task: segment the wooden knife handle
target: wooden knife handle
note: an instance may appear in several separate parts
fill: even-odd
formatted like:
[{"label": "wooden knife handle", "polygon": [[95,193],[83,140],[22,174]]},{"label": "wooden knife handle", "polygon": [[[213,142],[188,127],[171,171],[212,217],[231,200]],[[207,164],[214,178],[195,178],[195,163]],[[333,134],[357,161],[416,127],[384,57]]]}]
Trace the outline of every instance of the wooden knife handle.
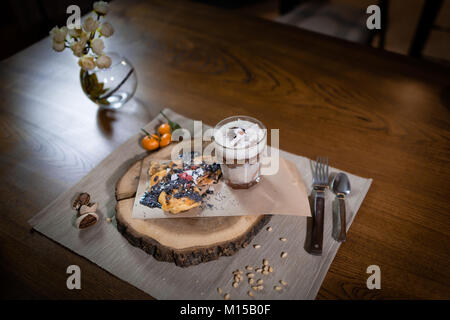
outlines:
[{"label": "wooden knife handle", "polygon": [[341,197],[338,197],[338,212],[340,225],[340,229],[338,234],[336,238],[336,240],[342,242],[346,241],[346,212],[345,199]]},{"label": "wooden knife handle", "polygon": [[325,194],[323,190],[316,190],[314,197],[314,204],[312,229],[311,238],[311,244],[310,253],[316,255],[321,255],[322,253],[323,236],[324,222],[324,206]]}]

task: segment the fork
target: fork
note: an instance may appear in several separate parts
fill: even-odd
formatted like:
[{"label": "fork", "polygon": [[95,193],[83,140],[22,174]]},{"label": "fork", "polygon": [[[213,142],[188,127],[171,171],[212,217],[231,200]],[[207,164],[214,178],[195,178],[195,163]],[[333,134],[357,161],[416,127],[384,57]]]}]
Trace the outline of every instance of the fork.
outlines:
[{"label": "fork", "polygon": [[310,253],[316,255],[321,255],[322,253],[323,236],[324,218],[324,209],[325,191],[328,186],[329,174],[328,157],[322,157],[318,156],[316,159],[316,163],[315,168],[313,171],[313,186],[314,194],[313,217]]}]

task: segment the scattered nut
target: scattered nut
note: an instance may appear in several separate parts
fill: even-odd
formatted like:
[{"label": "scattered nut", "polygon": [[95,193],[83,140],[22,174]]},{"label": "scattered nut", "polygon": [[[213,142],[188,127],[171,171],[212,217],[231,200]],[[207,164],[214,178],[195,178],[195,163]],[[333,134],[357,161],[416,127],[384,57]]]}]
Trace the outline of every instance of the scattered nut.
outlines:
[{"label": "scattered nut", "polygon": [[270,232],[272,231],[272,227],[270,225],[266,230]]},{"label": "scattered nut", "polygon": [[82,205],[79,209],[80,216],[81,215],[88,213],[95,213],[98,207],[98,203],[94,203],[92,204],[86,205]]},{"label": "scattered nut", "polygon": [[73,203],[72,208],[76,210],[79,210],[82,205],[88,205],[90,201],[90,196],[88,193],[82,192],[84,193],[80,193],[75,199]]},{"label": "scattered nut", "polygon": [[[264,290],[264,279],[255,279],[255,273],[263,273],[263,275],[268,275],[274,272],[274,268],[269,265],[269,261],[266,259],[262,259],[263,265],[260,267],[256,266],[254,267],[250,265],[245,266],[245,270],[243,272],[242,270],[238,269],[232,272],[234,276],[234,281],[231,285],[235,288],[238,288],[241,281],[243,280],[244,272],[246,270],[255,272],[249,272],[245,274],[248,279],[248,283],[251,289],[247,292],[248,296],[253,297],[254,295],[253,291],[259,291]],[[279,285],[274,286],[274,290],[279,291],[283,290],[283,286],[287,286],[287,282],[280,280],[278,281],[282,286]],[[224,296],[224,300],[229,300],[231,296],[228,292]],[[281,255],[282,259],[287,257],[287,252],[282,252]],[[217,291],[220,295],[223,292],[221,288],[217,288]],[[258,244],[255,244],[254,247],[259,248],[262,246]],[[267,230],[272,232],[272,227],[268,227]],[[286,241],[286,238],[280,238],[281,241]]]},{"label": "scattered nut", "polygon": [[106,220],[109,224],[112,220],[110,217],[107,217]]},{"label": "scattered nut", "polygon": [[280,241],[285,242],[287,241],[287,239],[283,237],[279,239]]},{"label": "scattered nut", "polygon": [[254,244],[256,245],[252,246],[256,249],[260,248],[262,246],[258,244]]},{"label": "scattered nut", "polygon": [[75,226],[79,229],[84,229],[89,227],[97,223],[98,219],[99,219],[97,214],[95,213],[87,213],[78,217],[75,222]]}]

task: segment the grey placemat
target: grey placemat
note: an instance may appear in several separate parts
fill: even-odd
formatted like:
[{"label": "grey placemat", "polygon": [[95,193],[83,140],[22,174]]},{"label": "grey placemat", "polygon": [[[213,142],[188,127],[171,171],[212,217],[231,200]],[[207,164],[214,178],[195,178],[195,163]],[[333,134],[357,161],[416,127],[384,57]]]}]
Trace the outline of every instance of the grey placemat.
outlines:
[{"label": "grey placemat", "polygon": [[[129,165],[145,154],[139,144],[140,135],[136,134],[107,157],[85,177],[74,186],[65,192],[29,221],[33,228],[82,256],[87,258],[109,272],[158,299],[223,299],[217,292],[218,287],[231,294],[231,299],[315,299],[327,271],[340,245],[331,238],[332,217],[331,215],[333,194],[326,192],[323,256],[313,256],[305,252],[304,245],[306,237],[307,217],[274,216],[269,224],[272,228],[271,232],[264,229],[254,239],[251,244],[231,257],[222,257],[218,260],[182,269],[170,263],[157,261],[143,251],[130,245],[117,230],[114,223],[107,223],[104,218],[115,216],[115,205],[114,190],[117,179],[125,172]],[[89,192],[95,202],[99,202],[99,211],[102,219],[92,228],[80,231],[73,227],[71,216],[75,215],[71,208],[71,202],[75,194],[83,191]],[[256,292],[253,298],[246,295],[249,288],[246,277],[237,289],[232,287],[233,277],[232,272],[237,269],[244,270],[245,265],[262,266],[262,259],[267,259],[275,271],[267,276],[256,274],[257,278],[264,278],[264,290]],[[350,226],[373,180],[349,174],[353,192],[347,199],[347,228]],[[312,178],[309,159],[280,150],[280,155],[296,163],[309,192],[311,191]],[[193,121],[166,108],[163,113],[189,130],[193,128]],[[280,293],[272,288],[279,283],[281,279],[288,283]],[[163,118],[156,118],[146,126],[146,130],[152,128]],[[282,251],[288,252],[288,257],[283,260],[280,256]],[[252,244],[260,244],[261,248],[255,249]],[[285,237],[287,242],[280,241],[279,237]],[[331,172],[338,170],[331,168]]]}]

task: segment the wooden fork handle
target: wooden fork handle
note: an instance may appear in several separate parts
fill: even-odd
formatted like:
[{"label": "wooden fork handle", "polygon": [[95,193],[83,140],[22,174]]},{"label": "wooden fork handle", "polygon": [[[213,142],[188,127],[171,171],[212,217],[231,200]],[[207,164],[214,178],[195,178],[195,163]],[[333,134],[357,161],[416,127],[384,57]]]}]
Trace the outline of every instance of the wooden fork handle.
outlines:
[{"label": "wooden fork handle", "polygon": [[315,190],[314,199],[312,231],[311,234],[311,244],[310,253],[316,255],[321,255],[322,253],[323,236],[324,222],[324,206],[325,194],[324,190]]},{"label": "wooden fork handle", "polygon": [[336,240],[340,242],[345,242],[346,240],[346,214],[345,199],[341,197],[338,197],[338,209],[339,227],[339,231],[337,235]]}]

